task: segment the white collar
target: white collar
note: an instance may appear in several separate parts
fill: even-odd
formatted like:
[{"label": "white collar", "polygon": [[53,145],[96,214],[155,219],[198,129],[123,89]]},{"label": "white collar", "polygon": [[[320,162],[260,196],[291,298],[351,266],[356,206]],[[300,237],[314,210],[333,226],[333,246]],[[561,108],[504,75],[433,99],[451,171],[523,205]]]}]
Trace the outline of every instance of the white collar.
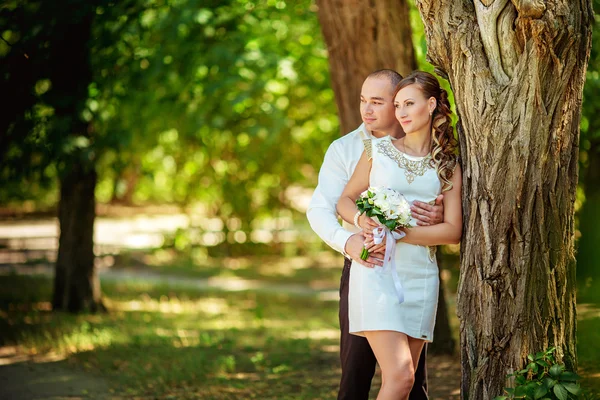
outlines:
[{"label": "white collar", "polygon": [[[368,140],[377,139],[371,132],[366,129],[364,122],[357,128],[357,129],[362,140]],[[393,141],[398,140],[390,135],[387,135],[383,137],[387,136]]]},{"label": "white collar", "polygon": [[366,129],[364,122],[358,127],[358,129],[360,137],[364,140],[372,139],[376,138],[371,134],[371,132]]}]

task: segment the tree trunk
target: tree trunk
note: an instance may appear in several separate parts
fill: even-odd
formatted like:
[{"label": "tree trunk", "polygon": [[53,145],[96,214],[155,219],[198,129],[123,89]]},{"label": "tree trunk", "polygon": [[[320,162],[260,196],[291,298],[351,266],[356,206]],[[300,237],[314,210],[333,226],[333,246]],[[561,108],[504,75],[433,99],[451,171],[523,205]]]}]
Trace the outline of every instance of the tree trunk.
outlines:
[{"label": "tree trunk", "polygon": [[47,70],[52,87],[46,96],[46,101],[54,108],[55,120],[51,134],[62,138],[68,149],[58,164],[60,171],[60,185],[59,218],[60,230],[59,247],[55,270],[53,305],[54,310],[67,310],[71,312],[104,310],[101,300],[100,285],[94,266],[93,238],[95,214],[95,190],[97,179],[95,164],[96,151],[93,147],[92,124],[82,119],[82,113],[85,108],[88,97],[88,88],[92,80],[90,53],[91,30],[96,7],[91,1],[62,14],[61,18],[49,31],[51,52]]},{"label": "tree trunk", "polygon": [[441,74],[448,77],[453,90],[460,119],[458,128],[463,172],[463,200],[464,230],[461,252],[461,273],[457,308],[461,329],[462,399],[490,399],[502,393],[506,374],[522,366],[527,355],[555,344],[560,359],[570,368],[576,368],[575,331],[576,318],[575,305],[574,204],[577,182],[579,124],[582,92],[591,43],[592,9],[590,0],[477,0],[466,2],[462,0],[419,0],[417,4],[425,25],[428,45],[428,57]]},{"label": "tree trunk", "polygon": [[[361,122],[359,107],[360,92],[364,79],[372,72],[378,69],[387,68],[395,70],[404,75],[418,68],[412,43],[412,34],[407,0],[362,1],[356,0],[318,0],[318,12],[322,31],[328,48],[331,79],[336,99],[342,134],[346,134],[357,128]],[[440,285],[438,311],[440,315],[436,323],[436,336],[451,338],[451,332],[447,316],[447,308],[442,285]]]},{"label": "tree trunk", "polygon": [[105,310],[101,300],[100,284],[94,266],[93,238],[95,214],[95,191],[97,176],[95,170],[89,170],[80,164],[74,164],[71,171],[61,180],[59,211],[60,234],[58,255],[56,263],[54,284],[53,309],[58,310],[66,310],[72,312],[89,311],[93,312]]},{"label": "tree trunk", "polygon": [[360,125],[359,102],[361,86],[365,78],[373,71],[384,68],[393,69],[404,75],[417,68],[412,42],[408,2],[404,0],[363,1],[359,0],[317,0],[319,20],[328,51],[331,77],[340,119],[341,133],[345,134],[355,129]]}]

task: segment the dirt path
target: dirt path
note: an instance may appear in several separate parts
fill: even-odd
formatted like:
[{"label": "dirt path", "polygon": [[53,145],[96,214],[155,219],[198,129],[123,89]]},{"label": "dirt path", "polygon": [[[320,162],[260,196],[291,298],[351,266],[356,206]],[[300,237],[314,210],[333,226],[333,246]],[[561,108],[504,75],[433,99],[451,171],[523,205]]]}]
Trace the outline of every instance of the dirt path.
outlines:
[{"label": "dirt path", "polygon": [[[103,379],[85,372],[78,371],[64,361],[36,362],[32,360],[0,365],[0,399],[7,400],[27,400],[50,399],[54,400],[73,399],[97,399],[102,400],[111,398],[108,383]],[[11,362],[10,356],[0,357],[0,363]]]}]

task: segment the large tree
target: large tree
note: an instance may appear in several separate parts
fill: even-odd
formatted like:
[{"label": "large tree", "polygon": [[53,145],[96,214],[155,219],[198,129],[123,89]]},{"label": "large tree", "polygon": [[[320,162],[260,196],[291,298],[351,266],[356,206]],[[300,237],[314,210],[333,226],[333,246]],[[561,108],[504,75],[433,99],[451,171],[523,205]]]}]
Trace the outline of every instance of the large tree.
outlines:
[{"label": "large tree", "polygon": [[413,47],[408,4],[406,0],[385,0],[376,2],[336,0],[317,0],[319,20],[328,49],[331,79],[340,118],[340,127],[343,134],[353,130],[360,124],[361,118],[358,112],[358,100],[362,84],[367,75],[375,70],[385,68],[393,69],[404,75],[416,69],[417,65]]},{"label": "large tree", "polygon": [[0,155],[3,161],[2,173],[6,179],[28,180],[37,175],[44,175],[49,165],[53,165],[58,171],[60,182],[59,222],[60,235],[54,286],[53,309],[75,311],[87,310],[95,311],[103,308],[98,281],[94,271],[93,235],[95,211],[94,191],[96,184],[95,160],[96,156],[93,147],[93,126],[90,118],[86,118],[88,87],[92,82],[90,56],[92,23],[101,1],[91,2],[75,1],[49,4],[33,1],[18,5],[12,4],[2,9],[0,17],[9,33],[8,38],[3,38],[10,46],[3,55],[2,80],[0,84],[14,98],[0,122],[3,138],[0,144]]},{"label": "large tree", "polygon": [[96,164],[101,154],[118,140],[97,131],[97,101],[92,98],[98,93],[92,64],[95,52],[115,41],[122,29],[108,23],[139,14],[144,5],[134,0],[121,1],[118,7],[108,0],[64,0],[50,3],[41,1],[13,2],[0,9],[0,22],[4,28],[0,53],[0,88],[3,93],[11,93],[11,99],[0,118],[0,176],[7,182],[18,182],[22,185],[31,185],[58,177],[60,192],[58,215],[60,234],[54,281],[53,309],[75,312],[103,310],[99,282],[94,266],[93,236],[95,215]]},{"label": "large tree", "polygon": [[578,146],[582,91],[590,49],[593,15],[591,0],[451,0],[447,1],[419,0],[417,4],[426,28],[429,61],[451,82],[460,119],[459,130],[463,172],[463,197],[464,231],[462,242],[458,307],[461,335],[462,397],[466,399],[490,399],[502,392],[506,374],[522,366],[527,354],[555,345],[561,358],[569,368],[576,368],[575,325],[574,205],[578,175]]},{"label": "large tree", "polygon": [[[341,132],[345,134],[355,129],[361,122],[358,104],[362,83],[368,74],[378,69],[387,68],[396,70],[404,76],[417,68],[417,62],[412,42],[412,31],[410,21],[410,10],[406,0],[388,0],[375,2],[328,0],[318,0],[318,13],[322,31],[328,48],[331,80],[338,108]],[[447,307],[444,294],[443,285],[440,285],[440,303],[438,307],[438,320],[435,331],[436,341],[433,345],[430,352],[440,354],[452,354],[454,350],[454,342],[450,328]]]}]

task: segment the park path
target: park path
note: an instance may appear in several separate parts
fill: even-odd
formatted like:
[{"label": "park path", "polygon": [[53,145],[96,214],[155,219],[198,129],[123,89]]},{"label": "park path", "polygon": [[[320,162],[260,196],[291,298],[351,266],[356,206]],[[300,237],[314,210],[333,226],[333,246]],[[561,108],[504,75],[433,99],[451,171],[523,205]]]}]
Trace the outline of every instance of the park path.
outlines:
[{"label": "park path", "polygon": [[[213,289],[232,292],[249,290],[275,294],[286,294],[298,296],[315,296],[322,300],[336,300],[340,297],[337,288],[321,289],[314,288],[307,285],[279,283],[271,281],[255,280],[239,278],[214,277],[202,278],[194,278],[155,272],[144,268],[128,268],[124,269],[106,268],[99,268],[98,272],[101,282],[114,282],[133,281],[143,283],[163,284],[185,288],[192,288],[204,290]],[[0,267],[0,275],[8,275],[12,274],[23,275],[42,275],[50,277],[54,275],[54,266],[46,263],[34,265],[12,265]]]},{"label": "park path", "polygon": [[[108,383],[101,377],[76,369],[65,361],[20,356],[13,346],[0,347],[0,400],[42,400],[109,399],[114,400],[122,398],[110,393]],[[142,269],[103,269],[99,271],[100,281],[122,282],[127,281],[160,283],[183,288],[214,289],[225,291],[238,291],[249,290],[270,293],[282,293],[300,296],[316,296],[323,299],[338,299],[338,290],[321,290],[298,284],[282,284],[257,280],[230,278],[190,278],[160,274]],[[52,276],[54,272],[52,266],[48,264],[4,266],[0,269],[0,274],[41,275]]]},{"label": "park path", "polygon": [[[102,378],[73,368],[64,361],[37,362],[32,360],[28,360],[0,366],[0,400],[36,400],[97,399],[102,400],[115,398],[110,394],[109,384]],[[0,351],[7,353],[6,348],[0,348]],[[0,362],[5,361],[6,357],[0,357]]]}]

